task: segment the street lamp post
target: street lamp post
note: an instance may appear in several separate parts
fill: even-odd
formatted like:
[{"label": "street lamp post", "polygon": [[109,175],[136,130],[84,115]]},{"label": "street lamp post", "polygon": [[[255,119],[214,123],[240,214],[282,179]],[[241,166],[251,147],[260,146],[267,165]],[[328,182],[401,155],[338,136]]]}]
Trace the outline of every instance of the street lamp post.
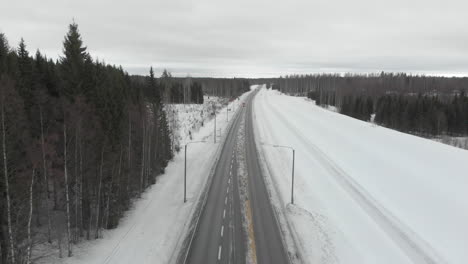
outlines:
[{"label": "street lamp post", "polygon": [[292,172],[291,189],[291,204],[294,204],[294,177],[295,159],[295,149],[289,146],[278,145],[262,143],[264,144],[272,146],[276,148],[284,148],[291,149],[292,151]]},{"label": "street lamp post", "polygon": [[216,143],[216,110],[214,110],[214,143]]},{"label": "street lamp post", "polygon": [[176,112],[173,108],[173,119],[172,126],[173,124],[172,133],[172,152],[175,153],[175,128],[176,116]]},{"label": "street lamp post", "polygon": [[187,168],[187,147],[189,144],[196,143],[203,143],[207,141],[192,141],[194,142],[189,142],[185,144],[185,150],[184,167],[184,204],[187,201],[186,196],[186,188],[187,174],[186,176]]}]

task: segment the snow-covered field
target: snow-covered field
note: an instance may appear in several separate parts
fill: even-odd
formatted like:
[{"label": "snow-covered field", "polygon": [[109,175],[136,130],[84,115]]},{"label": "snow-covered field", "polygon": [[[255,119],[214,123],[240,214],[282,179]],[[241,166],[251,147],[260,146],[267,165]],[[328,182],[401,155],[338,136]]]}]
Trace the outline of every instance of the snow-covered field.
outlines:
[{"label": "snow-covered field", "polygon": [[[196,204],[206,182],[217,153],[227,125],[226,100],[211,98],[203,105],[172,105],[165,110],[175,110],[175,126],[178,130],[177,135],[177,141],[182,145],[190,141],[206,140],[206,143],[189,145],[187,156],[187,203],[183,203],[184,150],[177,153],[166,169],[165,174],[158,177],[157,182],[146,191],[141,199],[135,202],[134,207],[121,222],[117,229],[104,232],[102,239],[84,242],[74,246],[74,257],[59,259],[56,253],[36,260],[35,263],[102,264],[126,264],[131,263],[140,264],[149,263],[153,264],[174,262],[183,239],[186,233]],[[212,103],[217,104],[217,127],[221,135],[216,144],[213,143],[214,121],[212,116],[208,113]],[[228,104],[232,111],[228,115],[232,115],[248,94],[243,94],[239,101],[234,101]]]},{"label": "snow-covered field", "polygon": [[[263,89],[256,97],[254,102],[255,126],[257,142],[270,173],[270,188],[280,196],[278,207],[283,209],[302,256],[307,263],[400,263],[468,263],[468,151],[370,124],[319,107],[304,98],[283,95],[276,91]],[[264,143],[292,146],[296,150],[295,185],[295,205],[290,205],[291,169],[291,150],[275,148]]]}]

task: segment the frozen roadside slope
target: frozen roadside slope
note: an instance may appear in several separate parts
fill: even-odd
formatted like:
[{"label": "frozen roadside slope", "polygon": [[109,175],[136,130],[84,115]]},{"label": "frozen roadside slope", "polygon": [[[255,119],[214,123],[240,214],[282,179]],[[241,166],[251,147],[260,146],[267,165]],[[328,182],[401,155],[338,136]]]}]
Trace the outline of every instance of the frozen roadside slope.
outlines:
[{"label": "frozen roadside slope", "polygon": [[[55,254],[45,258],[35,260],[35,263],[99,264],[127,264],[131,263],[138,264],[149,264],[170,263],[174,262],[177,255],[177,250],[180,245],[185,234],[193,212],[207,179],[216,157],[219,143],[213,145],[213,120],[205,121],[205,125],[197,131],[192,129],[193,141],[207,140],[207,144],[191,144],[187,153],[187,203],[183,204],[184,151],[178,152],[165,170],[165,174],[158,176],[156,183],[147,189],[139,200],[135,202],[134,207],[120,223],[116,229],[104,232],[102,239],[82,243],[74,246],[74,257],[58,259]],[[227,125],[226,118],[226,107],[220,108],[217,118],[217,128],[221,128],[223,137]],[[180,126],[189,126],[193,128],[193,118],[186,114],[179,116]],[[237,101],[229,104],[231,109],[234,103],[238,108],[241,104]],[[191,140],[187,137],[182,139],[181,144]],[[246,98],[247,93],[241,96],[240,103]]]},{"label": "frozen roadside slope", "polygon": [[[293,146],[296,150],[296,167],[295,206],[287,205],[287,217],[302,247],[306,260],[312,263],[468,263],[468,253],[465,248],[468,244],[468,193],[468,151],[448,146],[428,140],[379,127],[320,108],[302,98],[286,96],[274,91],[263,89],[256,97],[254,102],[255,124],[257,141]],[[291,155],[289,151],[262,145],[260,149],[269,167],[274,187],[279,191],[282,202],[288,203],[290,198]]]}]

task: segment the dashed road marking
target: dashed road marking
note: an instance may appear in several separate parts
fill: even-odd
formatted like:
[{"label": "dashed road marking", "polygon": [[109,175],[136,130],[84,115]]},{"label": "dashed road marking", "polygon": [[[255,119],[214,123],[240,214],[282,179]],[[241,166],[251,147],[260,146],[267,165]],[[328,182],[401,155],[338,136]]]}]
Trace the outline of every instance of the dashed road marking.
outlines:
[{"label": "dashed road marking", "polygon": [[[230,180],[231,178],[228,179],[228,184],[230,184]],[[232,176],[232,175],[231,174],[231,176]]]},{"label": "dashed road marking", "polygon": [[227,195],[229,192],[229,185],[226,190]]},{"label": "dashed road marking", "polygon": [[225,204],[227,204],[227,196],[225,199]]},{"label": "dashed road marking", "polygon": [[218,261],[221,259],[221,255],[222,247],[223,246],[219,245],[218,254]]},{"label": "dashed road marking", "polygon": [[226,213],[226,209],[224,209],[223,212],[223,220],[225,217]]},{"label": "dashed road marking", "polygon": [[221,237],[223,237],[224,229],[224,224],[221,228]]}]

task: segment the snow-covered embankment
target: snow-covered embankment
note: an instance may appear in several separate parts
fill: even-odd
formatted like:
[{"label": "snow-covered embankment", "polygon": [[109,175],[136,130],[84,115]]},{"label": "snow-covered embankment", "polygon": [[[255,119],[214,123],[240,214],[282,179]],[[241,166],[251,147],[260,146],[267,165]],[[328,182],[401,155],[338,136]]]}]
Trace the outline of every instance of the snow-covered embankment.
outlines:
[{"label": "snow-covered embankment", "polygon": [[291,181],[291,150],[274,148],[266,144],[259,144],[259,148],[271,177],[269,186],[280,194],[278,207],[283,210],[306,262],[313,263],[467,263],[468,224],[468,151],[369,124],[316,106],[303,98],[286,96],[275,91],[263,89],[256,97],[254,102],[255,126],[257,142],[292,146],[296,151],[295,205],[289,205]]}]

